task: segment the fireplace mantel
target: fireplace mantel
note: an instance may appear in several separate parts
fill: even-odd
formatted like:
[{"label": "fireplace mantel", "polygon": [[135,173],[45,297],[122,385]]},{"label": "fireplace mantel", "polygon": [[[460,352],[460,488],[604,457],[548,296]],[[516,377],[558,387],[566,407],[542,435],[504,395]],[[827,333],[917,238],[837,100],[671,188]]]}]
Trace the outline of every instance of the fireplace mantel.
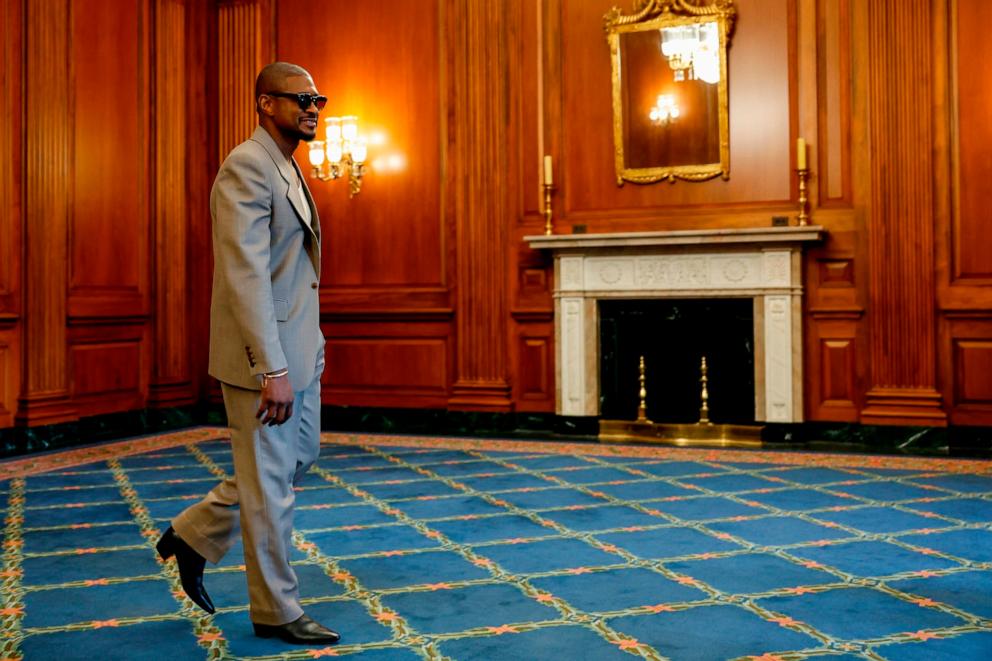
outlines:
[{"label": "fireplace mantel", "polygon": [[701,230],[682,230],[662,232],[638,232],[558,235],[534,235],[523,237],[533,249],[569,250],[616,249],[661,246],[706,246],[715,244],[722,247],[739,246],[753,247],[758,246],[780,246],[821,240],[824,232],[821,226],[789,226],[783,227],[739,228]]},{"label": "fireplace mantel", "polygon": [[750,297],[755,305],[755,419],[770,422],[802,422],[802,252],[804,244],[821,240],[825,232],[821,226],[774,227],[597,234],[541,235],[524,237],[532,248],[553,250],[555,261],[556,390],[558,415],[599,416],[599,327],[598,300],[606,298],[661,298]]}]

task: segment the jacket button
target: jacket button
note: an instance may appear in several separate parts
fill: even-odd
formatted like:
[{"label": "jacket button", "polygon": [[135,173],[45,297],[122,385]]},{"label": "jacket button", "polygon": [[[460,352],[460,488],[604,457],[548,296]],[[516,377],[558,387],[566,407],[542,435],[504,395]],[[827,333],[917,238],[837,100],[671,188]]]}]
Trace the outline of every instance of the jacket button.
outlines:
[{"label": "jacket button", "polygon": [[313,282],[311,285],[312,290],[313,289],[317,289],[318,288],[318,284],[317,282]]}]

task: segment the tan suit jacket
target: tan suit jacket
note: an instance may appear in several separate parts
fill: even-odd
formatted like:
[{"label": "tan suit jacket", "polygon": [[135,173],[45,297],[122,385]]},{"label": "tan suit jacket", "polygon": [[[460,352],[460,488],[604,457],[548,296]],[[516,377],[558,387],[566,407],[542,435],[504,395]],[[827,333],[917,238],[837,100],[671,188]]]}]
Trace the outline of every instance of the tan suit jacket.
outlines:
[{"label": "tan suit jacket", "polygon": [[[320,230],[317,211],[299,166],[286,160],[267,131],[259,125],[252,137],[232,150],[218,172],[211,192],[210,203],[213,225],[214,274],[211,307],[209,373],[221,381],[241,388],[260,389],[260,374],[287,368],[294,391],[301,391],[311,383],[324,340],[319,325]],[[304,203],[298,192],[301,181],[312,220],[307,224]]]}]

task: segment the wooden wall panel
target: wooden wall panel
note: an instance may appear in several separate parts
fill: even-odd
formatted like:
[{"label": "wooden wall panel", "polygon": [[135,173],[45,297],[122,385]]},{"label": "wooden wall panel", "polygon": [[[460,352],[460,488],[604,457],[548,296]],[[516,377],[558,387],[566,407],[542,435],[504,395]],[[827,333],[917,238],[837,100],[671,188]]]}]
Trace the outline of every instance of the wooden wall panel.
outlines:
[{"label": "wooden wall panel", "polygon": [[508,81],[511,88],[507,136],[510,146],[508,169],[512,205],[507,214],[516,221],[510,229],[507,251],[509,261],[507,282],[510,304],[510,332],[514,340],[510,346],[508,367],[514,405],[517,411],[553,412],[555,407],[553,306],[551,297],[553,270],[549,256],[530,249],[522,237],[544,232],[543,155],[554,153],[550,132],[546,128],[554,103],[543,94],[546,79],[555,75],[546,63],[550,53],[545,41],[554,22],[546,16],[548,3],[532,1],[512,3],[507,13],[508,33],[519,41],[519,48],[508,48]]},{"label": "wooden wall panel", "polygon": [[[794,3],[790,0],[737,0],[740,19],[728,52],[730,120],[730,181],[717,179],[702,183],[679,182],[673,185],[615,185],[610,63],[602,18],[616,0],[549,0],[549,5],[560,7],[554,20],[560,32],[561,81],[553,80],[549,94],[561,94],[561,114],[552,130],[561,131],[558,146],[562,213],[565,221],[594,223],[588,231],[621,231],[628,228],[672,229],[710,224],[723,226],[754,222],[754,216],[745,218],[724,212],[717,218],[701,218],[699,209],[685,214],[685,207],[723,207],[741,205],[774,207],[791,198],[792,123],[790,93],[790,20]],[[770,223],[770,214],[764,213],[763,223]],[[632,223],[640,215],[642,223]]]},{"label": "wooden wall panel", "polygon": [[5,120],[0,127],[0,324],[5,319],[12,320],[20,313],[20,280],[22,237],[21,194],[21,126],[23,91],[23,78],[21,74],[21,25],[20,2],[7,2],[0,9],[0,36],[2,40],[0,47],[0,87],[6,91],[0,104]]},{"label": "wooden wall panel", "polygon": [[[169,24],[168,12],[159,17],[150,0],[129,0],[111,4],[94,0],[73,0],[70,40],[73,66],[70,87],[72,106],[72,158],[68,244],[69,267],[67,306],[70,394],[80,416],[143,408],[148,392],[150,361],[137,358],[150,348],[148,342],[152,308],[151,276],[152,214],[150,158],[159,152],[148,111],[155,82],[151,67],[152,27],[156,17]],[[166,104],[158,104],[153,115],[157,120],[175,110]],[[165,183],[177,183],[165,173]],[[155,171],[159,185],[163,172]]]},{"label": "wooden wall panel", "polygon": [[[860,414],[866,355],[863,338],[867,278],[860,272],[866,265],[863,219],[868,196],[863,188],[855,189],[856,172],[865,176],[865,149],[854,149],[866,133],[863,122],[855,122],[855,116],[865,110],[865,69],[853,65],[865,62],[864,16],[858,14],[860,4],[842,0],[802,0],[798,2],[797,90],[798,134],[806,137],[809,145],[811,223],[824,227],[826,236],[821,244],[807,247],[804,259],[805,308],[804,313],[805,355],[803,360],[805,419],[856,422]],[[839,393],[840,386],[856,388],[856,392]]]},{"label": "wooden wall panel", "polygon": [[[209,194],[219,162],[217,153],[218,137],[217,7],[215,0],[204,2],[190,2],[185,6],[186,28],[185,40],[186,88],[186,114],[185,147],[188,154],[197,154],[199,158],[186,158],[188,286],[183,294],[189,305],[187,322],[189,346],[188,359],[194,397],[198,400],[221,401],[220,386],[207,372],[209,345],[209,315],[212,275],[211,219],[209,209]],[[159,262],[156,269],[161,269],[163,265]]]},{"label": "wooden wall panel", "polygon": [[73,99],[70,248],[69,295],[69,317],[106,317],[148,314],[148,260],[149,230],[147,205],[148,109],[146,6],[143,0],[124,0],[110,4],[97,0],[74,0],[71,38],[73,70],[69,96]]},{"label": "wooden wall panel", "polygon": [[942,376],[946,382],[945,390],[952,423],[959,424],[989,426],[992,421],[992,313],[969,313],[965,314],[952,314],[941,323],[943,349],[942,354],[949,358],[942,362]]},{"label": "wooden wall panel", "polygon": [[849,206],[852,202],[851,155],[851,88],[852,83],[851,14],[850,0],[816,0],[817,90],[817,139],[814,146],[819,145],[815,170],[819,175],[815,180],[818,184],[818,202],[820,207]]},{"label": "wooden wall panel", "polygon": [[992,407],[992,381],[987,377],[992,371],[992,340],[983,339],[973,340],[957,339],[954,344],[955,359],[954,366],[956,375],[955,392],[956,402],[965,405],[983,405],[987,407]]},{"label": "wooden wall panel", "polygon": [[945,115],[938,115],[938,128],[947,132],[938,135],[947,139],[946,177],[949,184],[938,198],[937,243],[938,313],[940,317],[939,361],[944,399],[952,424],[992,426],[992,366],[988,363],[992,344],[992,260],[989,249],[992,244],[992,212],[988,203],[988,183],[992,174],[992,131],[989,120],[992,109],[992,80],[978,64],[992,57],[992,46],[987,37],[987,27],[992,18],[992,5],[981,0],[957,0],[944,7],[949,23],[948,36],[950,59],[939,62],[938,80],[947,80]]},{"label": "wooden wall panel", "polygon": [[69,361],[72,375],[71,386],[72,397],[81,414],[86,416],[138,409],[144,406],[148,385],[148,327],[144,324],[126,324],[117,322],[110,325],[90,325],[75,327],[70,330],[69,343]]},{"label": "wooden wall panel", "polygon": [[186,190],[188,182],[186,143],[188,135],[186,114],[183,110],[187,94],[186,63],[184,58],[170,56],[168,45],[184,41],[186,26],[186,0],[156,0],[154,8],[153,98],[157,110],[154,117],[154,182],[155,318],[154,351],[149,399],[153,405],[191,404],[190,347],[187,327],[190,308],[187,240],[189,220],[186,195],[177,195],[176,191]]},{"label": "wooden wall panel", "polygon": [[59,422],[74,418],[76,414],[68,399],[66,322],[67,245],[72,135],[70,131],[70,65],[69,40],[71,25],[68,3],[52,2],[25,2],[24,33],[25,107],[32,111],[24,114],[24,156],[25,286],[23,335],[25,339],[23,357],[24,384],[21,390],[17,417],[20,422],[30,425]]},{"label": "wooden wall panel", "polygon": [[20,384],[20,335],[17,328],[6,328],[0,324],[0,428],[11,426],[14,422],[17,406],[17,400]]},{"label": "wooden wall panel", "polygon": [[832,421],[856,421],[861,404],[861,384],[858,374],[859,353],[856,326],[848,320],[841,318],[819,318],[813,328],[814,334],[806,340],[807,361],[817,364],[814,378],[807,378],[807,416],[813,420]]},{"label": "wooden wall panel", "polygon": [[517,338],[514,387],[514,397],[517,411],[529,411],[546,412],[553,409],[555,397],[555,371],[553,338],[554,334],[553,323],[538,323],[520,324]]},{"label": "wooden wall panel", "polygon": [[507,175],[509,154],[506,107],[509,101],[509,84],[506,77],[507,57],[508,9],[516,3],[500,0],[451,2],[448,18],[451,114],[452,122],[450,150],[453,211],[456,230],[457,304],[457,373],[450,402],[451,407],[504,411],[511,408],[507,363],[508,355],[508,303],[505,288],[507,269],[505,247],[507,243],[511,189]]},{"label": "wooden wall panel", "polygon": [[[451,307],[448,297],[447,232],[443,203],[443,148],[446,125],[442,94],[441,9],[439,1],[405,2],[401,0],[370,0],[360,3],[328,3],[320,8],[321,21],[332,27],[334,48],[313,48],[313,4],[299,0],[280,0],[278,15],[278,58],[302,65],[310,71],[318,88],[330,98],[321,116],[358,115],[360,133],[380,135],[385,144],[369,146],[369,172],[364,178],[360,195],[348,199],[346,181],[309,182],[321,217],[323,236],[322,294],[330,311],[379,307],[377,293],[384,289],[421,301],[391,301],[387,307]],[[406,165],[399,170],[386,167],[380,160],[393,154],[401,156]],[[310,169],[305,145],[295,155],[304,170]]]},{"label": "wooden wall panel", "polygon": [[21,276],[23,243],[21,197],[22,166],[21,151],[21,104],[24,92],[21,70],[22,58],[22,30],[21,3],[9,2],[0,6],[0,88],[7,91],[0,99],[0,111],[6,119],[0,127],[0,428],[13,424],[19,388],[21,362],[19,342],[21,327]]},{"label": "wooden wall panel", "polygon": [[986,290],[983,303],[992,309],[992,259],[989,254],[992,243],[992,207],[989,203],[988,186],[992,178],[992,159],[989,155],[992,136],[992,81],[984,64],[992,60],[992,44],[987,31],[992,22],[992,4],[984,0],[957,0],[957,46],[956,50],[957,108],[958,197],[951,230],[952,244],[952,278],[955,283],[981,285]]},{"label": "wooden wall panel", "polygon": [[233,148],[248,138],[255,129],[257,118],[254,106],[254,83],[259,70],[274,59],[274,6],[272,0],[218,0],[217,13],[217,70],[218,162],[222,161]]},{"label": "wooden wall panel", "polygon": [[[447,46],[444,38],[449,2],[436,0],[413,3],[397,0],[377,0],[352,4],[330,3],[320,9],[321,20],[334,27],[334,48],[313,48],[313,5],[299,0],[279,0],[276,26],[278,59],[302,65],[312,73],[317,87],[331,99],[321,116],[357,115],[362,134],[378,136],[383,143],[371,145],[361,192],[349,200],[346,181],[309,182],[321,219],[323,252],[320,298],[327,336],[349,333],[349,344],[328,343],[328,387],[323,390],[324,402],[336,404],[387,401],[400,406],[421,406],[426,398],[439,407],[446,407],[452,381],[455,343],[451,341],[453,256],[457,251],[448,196],[451,164],[446,151],[450,126]],[[346,368],[354,359],[334,356],[338,350],[357,357],[357,346],[375,356],[387,356],[404,344],[402,335],[419,347],[424,333],[432,338],[431,351],[445,351],[438,359],[446,376],[441,391],[423,389],[420,362],[399,361],[388,366],[396,389],[387,394],[374,370],[352,372],[345,383],[331,373],[336,365]],[[310,168],[305,145],[295,155],[305,172]],[[397,169],[383,164],[388,156],[399,156],[405,165]],[[377,323],[395,329],[387,340],[377,331]],[[370,335],[363,340],[353,334],[364,331]],[[504,242],[490,245],[496,251]]]},{"label": "wooden wall panel", "polygon": [[447,322],[436,322],[412,324],[378,321],[325,324],[326,348],[326,366],[322,379],[324,400],[335,404],[379,407],[402,406],[416,406],[443,408],[447,404],[448,388],[452,375],[449,344],[450,326]]},{"label": "wooden wall panel", "polygon": [[868,3],[870,52],[869,69],[871,104],[869,115],[871,142],[871,216],[868,224],[869,272],[870,385],[861,419],[865,422],[908,424],[945,424],[946,419],[936,381],[936,322],[933,303],[936,293],[934,253],[934,180],[935,176],[933,114],[919,109],[927,107],[934,94],[934,56],[931,48],[921,48],[919,44],[930,44],[936,28],[930,0],[872,0]]}]

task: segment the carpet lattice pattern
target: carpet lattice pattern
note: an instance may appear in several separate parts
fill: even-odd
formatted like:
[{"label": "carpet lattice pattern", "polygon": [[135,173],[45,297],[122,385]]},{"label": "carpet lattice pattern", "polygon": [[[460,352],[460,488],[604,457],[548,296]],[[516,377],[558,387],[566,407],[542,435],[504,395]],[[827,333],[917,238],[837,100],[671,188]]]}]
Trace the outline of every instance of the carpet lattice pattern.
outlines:
[{"label": "carpet lattice pattern", "polygon": [[160,563],[152,546],[167,521],[233,469],[223,430],[201,429],[0,465],[0,496],[4,505],[0,659],[312,658],[493,660],[498,659],[747,659],[916,660],[992,658],[992,464],[980,462],[568,444],[325,434],[320,463],[297,492],[295,564],[307,613],[344,634],[339,646],[310,650],[252,636],[241,552],[238,546],[204,578],[219,612],[209,617],[184,598],[173,563]]}]

